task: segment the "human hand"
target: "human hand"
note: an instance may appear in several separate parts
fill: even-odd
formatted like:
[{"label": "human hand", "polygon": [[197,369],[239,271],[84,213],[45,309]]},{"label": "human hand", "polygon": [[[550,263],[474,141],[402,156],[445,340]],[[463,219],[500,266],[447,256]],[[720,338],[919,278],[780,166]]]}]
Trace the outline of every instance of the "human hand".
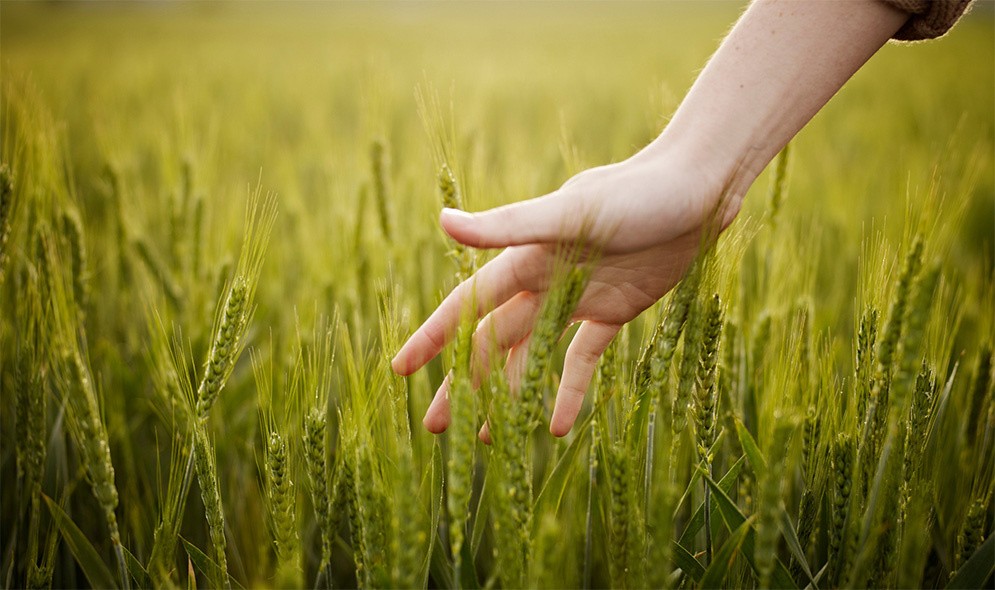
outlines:
[{"label": "human hand", "polygon": [[[447,233],[462,244],[477,248],[506,248],[455,289],[403,346],[391,363],[395,372],[408,376],[437,356],[456,331],[465,303],[475,295],[478,317],[484,316],[473,337],[475,375],[488,372],[490,359],[508,353],[506,371],[514,389],[527,358],[528,344],[545,291],[549,288],[558,244],[582,240],[599,246],[591,277],[571,321],[582,322],[567,351],[549,431],[558,437],[567,434],[575,421],[598,360],[620,328],[656,302],[679,281],[695,256],[708,220],[718,211],[724,228],[738,211],[739,198],[720,203],[722,184],[694,167],[685,153],[654,144],[626,161],[581,172],[549,195],[474,214],[448,209],[443,211],[440,222]],[[442,433],[449,425],[448,379],[438,389],[422,423],[433,433]]]},{"label": "human hand", "polygon": [[[550,428],[553,435],[564,436],[573,424],[599,357],[622,325],[656,302],[678,281],[694,257],[708,219],[717,219],[723,229],[737,213],[744,193],[771,159],[881,46],[907,21],[909,15],[880,1],[808,3],[762,0],[753,2],[694,83],[662,135],[638,154],[620,163],[584,171],[549,195],[476,214],[444,210],[440,222],[455,240],[472,247],[507,249],[457,287],[404,345],[392,362],[395,371],[408,376],[437,355],[454,334],[465,302],[475,293],[478,317],[486,315],[474,335],[475,371],[487,370],[492,335],[498,353],[508,352],[507,369],[513,388],[527,354],[528,342],[543,292],[548,288],[556,244],[581,238],[600,247],[590,281],[572,319],[583,323],[568,349]],[[443,432],[449,423],[447,384],[443,383],[424,418],[424,424],[431,432]]]}]

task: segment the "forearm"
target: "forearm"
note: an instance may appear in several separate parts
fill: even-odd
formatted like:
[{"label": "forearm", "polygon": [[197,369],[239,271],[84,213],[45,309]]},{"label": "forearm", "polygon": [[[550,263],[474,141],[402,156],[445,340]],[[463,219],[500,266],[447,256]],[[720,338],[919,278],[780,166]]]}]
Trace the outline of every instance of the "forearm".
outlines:
[{"label": "forearm", "polygon": [[750,6],[699,76],[662,135],[644,151],[650,155],[661,150],[676,149],[714,177],[715,182],[728,187],[734,197],[741,197],[772,158],[825,104],[860,67],[902,26],[908,15],[878,0],[824,1],[758,0]]}]

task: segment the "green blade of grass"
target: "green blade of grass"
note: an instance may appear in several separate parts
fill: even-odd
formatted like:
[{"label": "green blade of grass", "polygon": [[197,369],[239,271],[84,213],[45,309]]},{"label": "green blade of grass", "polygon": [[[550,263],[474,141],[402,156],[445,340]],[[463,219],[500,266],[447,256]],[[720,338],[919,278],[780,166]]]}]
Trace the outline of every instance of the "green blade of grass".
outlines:
[{"label": "green blade of grass", "polygon": [[[704,525],[704,503],[702,502],[696,509],[692,516],[679,540],[680,544],[688,544]],[[740,457],[727,471],[718,484],[727,494],[731,492],[732,488],[736,484],[744,463],[744,457]],[[710,505],[714,511],[717,506],[717,502],[714,498],[710,498]],[[720,522],[716,520],[712,525],[713,529],[720,526]]]},{"label": "green blade of grass", "polygon": [[767,465],[758,445],[753,437],[738,416],[734,416],[735,424],[739,440],[754,472],[758,477],[766,472]]},{"label": "green blade of grass", "polygon": [[[597,409],[594,409],[579,427],[574,438],[559,459],[535,501],[533,514],[544,514],[548,511],[557,514],[571,476],[577,463],[576,457],[583,446],[584,441]],[[540,519],[533,519],[533,533],[536,533]]]},{"label": "green blade of grass", "polygon": [[435,531],[432,535],[433,538],[438,537],[438,539],[434,539],[430,544],[431,549],[429,555],[429,567],[425,577],[426,583],[423,587],[427,587],[430,574],[435,586],[446,588],[455,588],[454,566],[449,557],[448,553],[445,549],[446,545],[439,532]]},{"label": "green blade of grass", "polygon": [[135,556],[126,547],[122,547],[125,558],[126,564],[130,574],[138,587],[150,587],[150,582],[146,570]]},{"label": "green blade of grass", "polygon": [[[729,497],[714,480],[706,475],[702,474],[712,491],[714,497],[717,501],[719,511],[729,531],[733,532],[748,520]],[[778,558],[775,563],[775,567],[771,580],[773,587],[782,588],[798,588],[787,569]],[[754,553],[755,533],[751,528],[743,542],[744,553],[753,571],[758,571],[753,557]]]},{"label": "green blade of grass", "polygon": [[[196,569],[200,571],[208,580],[216,580],[220,576],[218,564],[196,546],[182,537],[179,537],[190,560]],[[234,587],[244,590],[243,586],[229,575],[229,580]]]},{"label": "green blade of grass", "polygon": [[818,590],[817,582],[814,578],[798,538],[794,527],[791,522],[787,512],[782,505],[779,512],[779,528],[794,559],[798,562],[806,576],[808,583],[816,590]]},{"label": "green blade of grass", "polygon": [[984,587],[984,583],[995,573],[995,535],[991,535],[957,571],[945,588],[952,589],[959,589],[980,588]]},{"label": "green blade of grass", "polygon": [[736,559],[739,555],[748,535],[751,531],[751,520],[746,520],[731,534],[715,554],[709,566],[700,579],[700,588],[718,588],[725,587],[724,582],[733,566]]},{"label": "green blade of grass", "polygon": [[813,579],[813,582],[806,586],[804,590],[817,590],[817,583],[821,581],[828,571],[830,565],[827,563],[816,573]]},{"label": "green blade of grass", "polygon": [[464,590],[479,590],[481,586],[477,576],[476,568],[474,566],[474,556],[468,543],[463,543],[461,547],[461,553],[460,558],[462,562],[461,567],[460,587]]},{"label": "green blade of grass", "polygon": [[[443,484],[444,468],[441,448],[437,440],[433,446],[432,467],[422,483],[422,497],[426,497],[430,500],[431,520],[431,527],[426,555],[422,567],[422,587],[426,587],[428,583],[429,571],[440,576],[444,576],[444,572],[438,570],[436,553],[441,553],[443,561],[449,565],[448,583],[443,586],[453,587],[452,572],[452,565],[448,563],[443,550],[436,551],[436,539],[438,532],[442,508],[443,496],[442,490]],[[439,544],[441,549],[445,544]],[[442,579],[436,582],[443,583]]]},{"label": "green blade of grass", "polygon": [[90,584],[95,588],[115,588],[119,586],[110,571],[100,557],[97,551],[79,528],[71,519],[60,506],[47,496],[42,495],[55,522],[70,550]]},{"label": "green blade of grass", "polygon": [[[680,512],[681,508],[695,490],[700,480],[701,471],[697,468],[692,471],[690,479],[681,497],[675,506],[674,511],[674,517],[677,518]],[[725,432],[724,430],[719,432],[711,449],[714,453],[715,449],[720,448]]]},{"label": "green blade of grass", "polygon": [[676,565],[696,582],[699,582],[706,571],[703,565],[681,544],[676,542],[672,542],[674,564]]}]

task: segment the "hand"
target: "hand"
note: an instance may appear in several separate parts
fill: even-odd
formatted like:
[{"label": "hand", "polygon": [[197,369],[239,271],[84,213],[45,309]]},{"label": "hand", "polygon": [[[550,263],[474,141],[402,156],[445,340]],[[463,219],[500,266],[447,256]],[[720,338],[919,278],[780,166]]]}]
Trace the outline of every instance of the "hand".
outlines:
[{"label": "hand", "polygon": [[[770,160],[906,21],[908,14],[878,1],[808,3],[760,0],[753,2],[694,83],[662,135],[648,147],[624,162],[582,172],[550,195],[472,215],[445,210],[440,221],[451,237],[471,247],[507,249],[456,288],[393,358],[393,370],[408,376],[437,355],[455,331],[463,304],[476,288],[478,318],[486,314],[474,338],[476,370],[486,370],[491,333],[500,352],[509,352],[507,367],[512,385],[527,355],[528,339],[549,280],[550,265],[557,242],[573,242],[583,230],[591,229],[585,237],[603,248],[573,319],[583,322],[568,350],[550,428],[554,435],[563,436],[574,423],[598,359],[620,327],[657,301],[678,281],[696,253],[702,229],[715,211],[723,229],[737,214],[743,195]],[[441,433],[448,425],[447,385],[443,382],[423,421],[428,430]]]},{"label": "hand", "polygon": [[[474,363],[477,376],[489,370],[488,361],[497,354],[509,354],[506,369],[514,389],[527,356],[528,341],[550,280],[557,243],[570,243],[581,237],[600,246],[589,283],[571,321],[582,322],[568,349],[550,427],[552,434],[563,437],[574,424],[598,360],[619,329],[661,298],[681,279],[701,244],[701,232],[720,202],[722,182],[713,182],[689,164],[679,151],[652,145],[624,162],[583,171],[549,195],[475,214],[445,209],[441,216],[442,227],[453,239],[474,248],[506,248],[455,289],[397,353],[391,365],[401,375],[409,375],[438,355],[456,331],[464,304],[475,289],[478,317],[485,315],[474,336]],[[449,425],[448,378],[440,387],[424,418],[425,428],[441,434]],[[722,228],[734,217],[740,202],[736,199],[724,204]]]}]

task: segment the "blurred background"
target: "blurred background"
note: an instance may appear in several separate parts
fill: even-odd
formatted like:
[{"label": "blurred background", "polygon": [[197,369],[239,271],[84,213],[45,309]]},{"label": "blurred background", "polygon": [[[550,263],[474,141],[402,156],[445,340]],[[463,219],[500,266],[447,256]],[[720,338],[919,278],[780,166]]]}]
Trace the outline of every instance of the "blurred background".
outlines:
[{"label": "blurred background", "polygon": [[[550,192],[583,168],[625,159],[658,134],[746,2],[18,2],[0,1],[0,112],[5,160],[16,154],[14,138],[26,129],[51,171],[39,172],[38,193],[58,185],[59,202],[80,214],[89,256],[87,276],[94,294],[82,322],[105,406],[120,495],[125,544],[141,559],[147,555],[168,455],[158,442],[169,440],[169,427],[156,410],[149,356],[150,309],[157,309],[165,325],[181,328],[199,369],[209,347],[213,317],[241,240],[246,196],[257,185],[278,195],[280,212],[263,268],[248,347],[275,358],[277,376],[290,364],[299,330],[337,309],[359,352],[381,371],[390,351],[378,349],[377,291],[391,291],[404,335],[431,311],[455,281],[449,245],[438,228],[438,171],[444,159],[457,170],[469,209],[477,210]],[[912,232],[928,235],[927,260],[942,260],[944,281],[929,335],[937,360],[938,375],[991,338],[995,243],[995,2],[980,2],[943,40],[885,46],[793,141],[787,192],[776,231],[767,228],[769,175],[760,177],[725,242],[730,253],[720,289],[745,331],[767,314],[785,318],[798,300],[810,301],[828,390],[852,377],[854,328],[866,304],[884,310]],[[258,407],[247,355],[242,355],[216,411],[214,421],[235,578],[250,586],[270,576],[267,532],[260,524]],[[66,508],[106,557],[110,552],[90,498],[77,492]],[[445,370],[438,361],[410,380],[412,418],[416,425]],[[44,490],[55,495],[68,472],[64,436],[51,450]],[[384,146],[388,195],[381,208],[373,199],[373,144]],[[184,533],[200,548],[208,545],[200,507],[192,501]],[[75,586],[80,581],[68,553],[61,548],[55,586]],[[3,479],[13,474],[11,413],[4,411]],[[4,529],[19,513],[14,498],[3,494]],[[633,322],[632,351],[656,316]],[[192,231],[190,203],[204,201],[202,225]],[[2,329],[5,353],[16,343],[12,320]],[[446,158],[439,155],[442,135],[453,140]],[[944,481],[957,491],[956,471]],[[770,275],[769,290],[755,277]]]}]

